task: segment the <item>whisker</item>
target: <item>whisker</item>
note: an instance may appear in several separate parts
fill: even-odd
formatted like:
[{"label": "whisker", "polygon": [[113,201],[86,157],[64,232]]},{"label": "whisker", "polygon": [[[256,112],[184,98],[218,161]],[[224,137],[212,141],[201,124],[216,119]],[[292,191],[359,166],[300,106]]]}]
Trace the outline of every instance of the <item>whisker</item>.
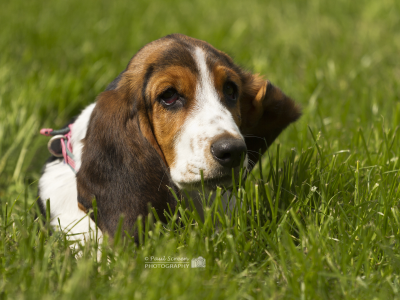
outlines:
[{"label": "whisker", "polygon": [[[253,155],[258,158],[259,155],[257,155],[254,153],[246,153],[249,155]],[[253,152],[255,152],[254,150]],[[249,150],[248,149],[248,151],[249,151]],[[257,154],[258,154],[258,153],[257,152]]]},{"label": "whisker", "polygon": [[251,169],[253,169],[255,165],[255,162],[250,160],[250,158],[248,163],[251,167]]},{"label": "whisker", "polygon": [[251,169],[253,169],[256,164],[249,164]]},{"label": "whisker", "polygon": [[264,140],[264,138],[258,136],[250,135],[243,135],[243,137],[254,138],[258,138]]},{"label": "whisker", "polygon": [[246,150],[249,152],[256,153],[257,154],[261,154],[259,152],[251,150]]},{"label": "whisker", "polygon": [[168,170],[165,170],[162,177],[159,185],[158,190],[159,191],[161,184],[165,175],[167,171]]}]

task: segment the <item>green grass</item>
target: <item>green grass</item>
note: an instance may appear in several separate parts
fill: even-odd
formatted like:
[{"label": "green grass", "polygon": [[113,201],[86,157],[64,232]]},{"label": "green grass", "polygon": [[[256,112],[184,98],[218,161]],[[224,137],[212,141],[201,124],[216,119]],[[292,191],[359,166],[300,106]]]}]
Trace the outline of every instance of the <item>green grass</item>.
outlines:
[{"label": "green grass", "polygon": [[[213,298],[278,299],[400,299],[400,206],[399,150],[400,96],[400,2],[395,0],[327,1],[204,1],[78,1],[74,0],[53,2],[16,0],[2,2],[0,15],[0,299],[161,299]],[[88,243],[82,250],[82,257],[75,260],[75,252],[69,249],[65,236],[59,233],[49,236],[47,227],[34,219],[37,183],[43,163],[48,155],[46,148],[47,139],[38,135],[40,127],[58,128],[87,105],[122,71],[132,55],[146,43],[172,32],[179,32],[207,41],[233,56],[239,64],[263,74],[303,106],[302,119],[287,129],[272,146],[250,178],[234,190],[244,203],[229,217],[220,209],[218,199],[206,212],[206,221],[194,223],[196,216],[181,208],[183,226],[179,228],[175,217],[164,227],[153,218],[148,219],[143,230],[145,238],[136,246],[130,238],[116,238],[113,243],[105,243],[101,261],[96,261],[96,244]],[[145,269],[145,256],[203,257],[208,265],[205,269]]]}]

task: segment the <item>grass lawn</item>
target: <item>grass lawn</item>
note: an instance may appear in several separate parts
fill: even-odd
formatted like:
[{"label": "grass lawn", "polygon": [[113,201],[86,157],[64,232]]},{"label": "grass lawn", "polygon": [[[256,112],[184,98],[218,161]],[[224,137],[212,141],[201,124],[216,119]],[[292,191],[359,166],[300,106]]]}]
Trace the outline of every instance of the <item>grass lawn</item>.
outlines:
[{"label": "grass lawn", "polygon": [[[400,180],[399,176],[400,70],[400,2],[395,0],[328,1],[324,0],[274,1],[178,1],[174,0],[134,1],[119,0],[111,1],[31,1],[13,0],[1,3],[0,15],[0,299],[209,299],[213,298],[268,299],[400,299]],[[92,242],[82,248],[82,257],[78,259],[68,245],[65,234],[58,233],[48,236],[49,228],[35,220],[37,184],[43,164],[48,155],[46,146],[48,139],[38,134],[41,127],[59,128],[88,104],[123,70],[133,54],[148,42],[175,31],[202,39],[233,56],[241,66],[263,74],[303,106],[303,118],[283,132],[245,182],[237,183],[234,192],[244,203],[229,217],[220,208],[218,199],[205,213],[205,222],[195,222],[197,217],[181,207],[183,227],[178,227],[174,215],[165,227],[152,216],[142,229],[146,237],[137,245],[128,237],[104,243],[101,260],[96,260],[96,245]],[[202,256],[206,261],[206,268],[145,268],[150,256],[193,259]]]}]

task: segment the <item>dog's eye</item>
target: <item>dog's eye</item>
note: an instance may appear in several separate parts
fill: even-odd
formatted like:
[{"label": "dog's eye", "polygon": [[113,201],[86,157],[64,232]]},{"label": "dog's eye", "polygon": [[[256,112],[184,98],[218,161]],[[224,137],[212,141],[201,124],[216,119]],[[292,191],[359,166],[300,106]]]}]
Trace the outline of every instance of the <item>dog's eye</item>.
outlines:
[{"label": "dog's eye", "polygon": [[160,95],[160,98],[163,103],[168,106],[173,104],[179,99],[179,95],[175,89],[171,88],[169,88]]},{"label": "dog's eye", "polygon": [[230,101],[236,101],[237,97],[237,88],[235,84],[231,82],[227,82],[224,84],[223,91],[224,93]]}]

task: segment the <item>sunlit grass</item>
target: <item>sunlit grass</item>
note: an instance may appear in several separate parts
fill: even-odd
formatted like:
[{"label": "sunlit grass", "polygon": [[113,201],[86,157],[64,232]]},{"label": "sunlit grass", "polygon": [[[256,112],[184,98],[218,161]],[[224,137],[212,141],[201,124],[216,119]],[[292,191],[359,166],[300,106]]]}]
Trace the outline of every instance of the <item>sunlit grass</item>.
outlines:
[{"label": "sunlit grass", "polygon": [[[159,299],[191,298],[330,299],[400,299],[399,205],[400,191],[399,169],[400,75],[400,4],[395,1],[261,1],[241,2],[189,1],[100,1],[47,2],[9,1],[2,4],[0,17],[0,299],[119,299],[128,298]],[[97,244],[92,240],[80,249],[70,249],[66,236],[58,232],[50,235],[46,221],[38,222],[35,202],[40,171],[48,154],[46,148],[47,139],[37,134],[40,127],[58,128],[88,104],[124,69],[131,56],[146,43],[175,31],[205,40],[234,57],[239,64],[264,75],[303,106],[303,117],[278,138],[245,182],[236,184],[233,193],[243,203],[231,212],[223,211],[220,197],[206,209],[204,222],[183,204],[175,211],[169,211],[169,224],[160,224],[154,214],[147,218],[137,237],[118,236],[112,241],[107,241],[101,246],[101,258],[97,260]],[[205,269],[145,269],[145,258],[150,256],[205,257],[207,265]]]}]

